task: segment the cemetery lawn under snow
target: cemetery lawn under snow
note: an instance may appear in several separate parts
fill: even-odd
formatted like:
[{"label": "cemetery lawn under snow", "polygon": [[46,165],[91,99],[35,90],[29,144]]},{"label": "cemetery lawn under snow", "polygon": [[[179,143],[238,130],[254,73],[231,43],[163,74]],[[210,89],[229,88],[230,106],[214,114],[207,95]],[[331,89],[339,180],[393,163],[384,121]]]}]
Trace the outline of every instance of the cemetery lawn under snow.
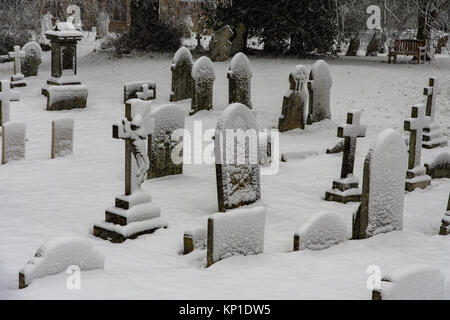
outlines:
[{"label": "cemetery lawn under snow", "polygon": [[[50,53],[44,53],[39,76],[26,79],[29,86],[21,89],[21,101],[11,103],[11,121],[27,122],[26,159],[0,166],[0,299],[296,299],[371,299],[371,292],[366,286],[369,265],[379,265],[384,273],[411,264],[428,264],[444,271],[447,279],[446,297],[450,299],[450,238],[437,235],[446,209],[450,187],[450,179],[433,180],[429,188],[405,194],[404,231],[378,235],[368,240],[343,242],[327,250],[292,252],[294,235],[314,213],[335,212],[346,222],[350,238],[352,215],[359,205],[355,203],[345,205],[322,200],[334,179],[339,178],[342,155],[326,155],[325,150],[340,140],[336,136],[337,125],[345,122],[347,111],[362,109],[362,123],[368,124],[367,136],[358,140],[355,171],[361,186],[363,162],[369,148],[379,133],[386,128],[393,128],[403,134],[403,120],[410,117],[411,105],[424,101],[423,90],[431,76],[439,76],[443,94],[439,97],[439,120],[446,133],[450,136],[450,60],[448,56],[437,56],[436,64],[417,65],[403,63],[388,65],[386,57],[329,60],[333,81],[331,96],[332,121],[325,121],[306,128],[281,134],[281,152],[307,152],[308,158],[281,163],[277,176],[261,176],[262,200],[255,205],[266,207],[265,251],[263,255],[245,257],[237,256],[221,261],[206,269],[206,251],[197,250],[186,256],[181,255],[183,232],[205,226],[208,215],[218,212],[215,167],[186,165],[184,175],[146,181],[142,187],[152,193],[154,203],[162,207],[162,216],[168,220],[170,228],[117,245],[92,237],[92,225],[104,219],[105,209],[113,205],[115,197],[124,192],[124,141],[111,139],[112,123],[124,118],[123,83],[138,80],[157,80],[157,97],[152,106],[167,104],[171,91],[171,56],[163,56],[109,59],[102,55],[90,54],[95,44],[83,42],[79,47],[78,75],[89,90],[88,109],[57,112],[45,111],[46,99],[39,94],[50,74]],[[71,291],[66,288],[67,273],[36,280],[26,289],[18,291],[18,273],[42,243],[55,236],[84,236],[105,255],[105,271],[82,272],[82,289]],[[289,87],[288,75],[296,64],[305,64],[309,70],[314,60],[250,58],[253,73],[252,100],[260,128],[277,127],[283,99]],[[214,128],[221,113],[228,104],[227,63],[214,63],[216,74],[214,89],[214,111],[203,111],[186,119],[186,127],[193,133],[194,120],[202,120],[203,130]],[[51,120],[75,117],[74,154],[50,161]],[[450,149],[446,147],[433,150],[423,150],[423,162],[430,162],[439,154]],[[12,72],[12,63],[0,64],[0,79],[8,79]],[[187,116],[190,110],[190,99],[176,104],[184,108]]]}]

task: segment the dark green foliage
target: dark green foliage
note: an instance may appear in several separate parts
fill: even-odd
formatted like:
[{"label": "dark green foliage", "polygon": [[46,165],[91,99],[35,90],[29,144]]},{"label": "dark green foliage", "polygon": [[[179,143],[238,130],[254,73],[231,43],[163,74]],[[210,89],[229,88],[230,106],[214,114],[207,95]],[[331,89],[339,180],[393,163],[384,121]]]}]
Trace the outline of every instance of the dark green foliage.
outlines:
[{"label": "dark green foliage", "polygon": [[215,30],[227,24],[234,29],[240,23],[247,25],[249,37],[255,36],[260,38],[264,43],[264,50],[269,53],[276,54],[288,53],[305,56],[312,54],[325,54],[331,51],[336,33],[334,0],[260,0],[256,1],[248,0],[225,2],[216,6],[212,5],[206,2],[202,5],[207,17],[206,23]]}]

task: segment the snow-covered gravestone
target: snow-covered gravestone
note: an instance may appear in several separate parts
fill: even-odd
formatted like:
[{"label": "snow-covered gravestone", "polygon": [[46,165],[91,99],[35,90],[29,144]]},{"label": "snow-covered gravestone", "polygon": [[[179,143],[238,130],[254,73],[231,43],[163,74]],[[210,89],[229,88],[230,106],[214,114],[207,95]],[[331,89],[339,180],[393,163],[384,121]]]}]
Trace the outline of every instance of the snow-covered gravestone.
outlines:
[{"label": "snow-covered gravestone", "polygon": [[92,246],[90,242],[86,239],[75,237],[63,237],[49,240],[39,247],[35,255],[22,269],[19,274],[19,289],[25,289],[35,279],[58,274],[65,272],[72,266],[77,266],[79,271],[90,271],[99,269],[103,270],[105,258],[100,251]]},{"label": "snow-covered gravestone", "polygon": [[47,89],[47,111],[55,111],[77,109],[81,109],[86,108],[87,104],[88,94],[88,88],[84,85],[67,85],[63,86],[49,86]]},{"label": "snow-covered gravestone", "polygon": [[2,164],[15,160],[19,160],[25,158],[25,152],[26,130],[26,124],[17,122],[8,122],[3,124],[2,129]]},{"label": "snow-covered gravestone", "polygon": [[443,300],[445,297],[445,275],[440,269],[425,265],[412,265],[395,270],[383,276],[380,289],[375,289],[372,293],[372,300]]},{"label": "snow-covered gravestone", "polygon": [[137,81],[129,82],[124,85],[124,103],[131,99],[140,99],[146,101],[152,100],[156,99],[156,82],[151,80],[147,80],[143,81]]},{"label": "snow-covered gravestone", "polygon": [[361,111],[353,111],[348,113],[347,118],[347,123],[338,128],[338,138],[344,138],[344,148],[341,172],[341,178],[333,182],[332,190],[326,191],[325,200],[330,201],[334,201],[344,203],[361,201],[361,194],[359,190],[359,179],[353,175],[356,149],[357,138],[365,137],[367,126],[360,123],[361,117]]},{"label": "snow-covered gravestone", "polygon": [[73,153],[73,139],[74,123],[74,119],[67,118],[65,119],[60,119],[52,121],[52,136],[51,155],[51,159],[58,157],[63,157],[69,155]]},{"label": "snow-covered gravestone", "polygon": [[329,66],[324,60],[318,60],[312,67],[308,83],[309,97],[309,112],[307,122],[307,124],[312,124],[327,119],[331,119],[330,101],[331,97],[331,93],[332,79]]},{"label": "snow-covered gravestone", "polygon": [[260,171],[258,155],[258,150],[259,146],[258,141],[257,123],[253,112],[244,105],[235,103],[229,106],[225,109],[218,121],[215,133],[215,147],[216,173],[218,196],[218,202],[219,212],[223,212],[256,202],[261,199],[260,180]]},{"label": "snow-covered gravestone", "polygon": [[191,116],[198,112],[204,110],[211,110],[213,107],[213,92],[214,82],[216,78],[213,62],[207,57],[203,56],[196,61],[193,67],[192,72],[193,89],[192,90],[192,110],[190,114]]},{"label": "snow-covered gravestone", "polygon": [[442,223],[439,234],[445,236],[450,235],[450,194],[449,196],[447,206],[447,211],[442,221]]},{"label": "snow-covered gravestone", "polygon": [[305,111],[308,101],[308,91],[307,86],[308,76],[308,72],[305,66],[301,65],[297,65],[289,76],[290,89],[284,97],[283,99],[282,114],[279,120],[278,128],[280,132],[284,132],[298,128],[303,129],[305,128]]},{"label": "snow-covered gravestone", "polygon": [[11,85],[13,88],[16,87],[25,87],[26,83],[24,79],[25,78],[22,72],[21,62],[24,57],[25,59],[25,51],[21,50],[19,46],[14,46],[14,50],[13,52],[9,52],[9,56],[14,59],[14,74],[11,78]]},{"label": "snow-covered gravestone", "polygon": [[450,153],[446,152],[440,154],[430,163],[425,165],[427,175],[429,175],[432,179],[436,179],[449,178],[450,180]]},{"label": "snow-covered gravestone", "polygon": [[42,62],[42,50],[39,44],[35,41],[31,41],[24,45],[22,49],[25,53],[25,57],[23,58],[22,65],[22,72],[25,77],[37,76],[39,71],[39,67]]},{"label": "snow-covered gravestone", "polygon": [[423,129],[431,124],[431,117],[426,116],[426,110],[424,106],[419,104],[412,107],[412,117],[406,120],[405,119],[404,130],[410,132],[409,151],[408,167],[406,185],[406,191],[413,191],[418,188],[424,189],[430,185],[432,179],[426,173],[426,168],[421,165],[422,139]]},{"label": "snow-covered gravestone", "polygon": [[157,107],[152,112],[152,117],[155,121],[154,132],[149,136],[148,147],[148,154],[150,162],[147,179],[158,178],[173,175],[178,175],[183,173],[183,155],[182,150],[183,142],[182,138],[175,135],[185,129],[185,114],[184,109],[178,106],[169,104]]},{"label": "snow-covered gravestone", "polygon": [[438,147],[442,147],[448,145],[448,139],[444,136],[444,132],[439,123],[437,118],[438,108],[437,102],[437,98],[441,93],[441,89],[439,86],[439,82],[438,78],[429,78],[429,87],[424,89],[424,95],[427,96],[426,113],[427,116],[431,117],[431,123],[428,127],[424,128],[423,138],[423,142],[422,147],[428,149],[433,149]]},{"label": "snow-covered gravestone", "polygon": [[119,124],[113,125],[113,138],[118,139],[125,140],[125,194],[116,198],[115,207],[107,209],[105,215],[105,221],[95,225],[93,232],[94,236],[116,243],[121,243],[129,239],[134,239],[142,235],[153,233],[158,229],[167,227],[167,223],[161,218],[160,207],[153,204],[151,194],[140,187],[145,180],[149,167],[149,159],[147,154],[146,143],[147,137],[153,133],[154,127],[154,121],[151,117],[151,102],[147,102],[137,99],[133,99],[128,101],[125,107],[125,119]]},{"label": "snow-covered gravestone", "polygon": [[234,255],[255,255],[263,253],[264,249],[265,223],[266,213],[264,207],[256,207],[245,209],[238,209],[225,213],[217,213],[208,219],[207,244],[207,268],[221,260]]},{"label": "snow-covered gravestone", "polygon": [[19,92],[15,90],[11,90],[11,84],[9,80],[3,80],[1,81],[0,82],[0,126],[1,126],[10,120],[10,107],[11,101],[18,101],[20,97],[20,93]]},{"label": "snow-covered gravestone", "polygon": [[313,215],[303,227],[294,236],[294,251],[298,251],[307,249],[312,250],[323,250],[340,243],[348,240],[347,225],[336,213],[330,213],[326,212],[324,213],[320,213]]},{"label": "snow-covered gravestone", "polygon": [[184,100],[192,97],[192,74],[193,60],[192,55],[189,49],[183,46],[175,53],[171,67],[172,77],[172,90],[170,98],[170,101],[173,102]]},{"label": "snow-covered gravestone", "polygon": [[252,109],[251,94],[251,81],[253,74],[251,70],[249,58],[244,54],[239,52],[232,58],[227,75],[229,83],[229,104],[238,103],[245,105],[250,109]]},{"label": "snow-covered gravestone", "polygon": [[364,173],[361,204],[353,217],[353,239],[365,239],[379,234],[398,230],[402,230],[403,221],[404,199],[405,177],[407,157],[407,150],[402,136],[392,129],[388,129],[379,134],[374,144],[370,149],[364,164]]}]

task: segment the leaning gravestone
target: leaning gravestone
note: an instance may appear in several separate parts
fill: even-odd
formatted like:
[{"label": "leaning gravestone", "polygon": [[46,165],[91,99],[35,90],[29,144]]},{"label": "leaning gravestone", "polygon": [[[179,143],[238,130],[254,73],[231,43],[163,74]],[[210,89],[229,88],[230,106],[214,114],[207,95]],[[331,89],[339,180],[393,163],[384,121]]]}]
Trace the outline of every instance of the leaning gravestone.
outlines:
[{"label": "leaning gravestone", "polygon": [[251,94],[251,81],[253,74],[250,66],[250,62],[246,55],[240,52],[232,58],[227,75],[229,82],[229,104],[236,103],[240,103],[247,106],[250,109],[252,109]]},{"label": "leaning gravestone", "polygon": [[25,152],[26,130],[26,124],[17,122],[8,122],[3,124],[2,129],[2,164],[6,164],[8,162],[18,160],[25,158]]},{"label": "leaning gravestone", "polygon": [[[176,133],[184,130],[185,124],[185,114],[184,109],[178,106],[169,104],[157,107],[152,112],[152,117],[155,121],[154,131],[149,137],[148,148],[148,155],[150,162],[147,179],[158,178],[173,175],[178,175],[183,173],[183,158],[182,149],[176,147],[183,144],[181,137],[176,137]],[[176,150],[178,154],[173,154]]]},{"label": "leaning gravestone", "polygon": [[207,268],[221,260],[234,255],[255,255],[263,253],[264,249],[265,225],[266,213],[264,207],[256,207],[245,209],[238,209],[225,213],[217,213],[208,219],[207,244]]},{"label": "leaning gravestone", "polygon": [[421,165],[422,140],[423,134],[423,129],[430,125],[432,117],[426,116],[426,111],[424,106],[419,104],[412,107],[412,117],[406,120],[404,126],[405,131],[410,131],[409,150],[408,169],[407,173],[406,188],[407,191],[413,191],[418,188],[424,189],[430,185],[432,179],[426,173],[426,168]]},{"label": "leaning gravestone", "polygon": [[230,27],[231,26],[226,25],[219,31],[217,33],[212,35],[209,46],[209,56],[212,61],[216,61],[220,62],[228,60],[230,56],[230,52],[232,43],[231,44],[230,40],[233,36],[233,32]]},{"label": "leaning gravestone", "polygon": [[440,235],[441,235],[445,236],[450,235],[450,195],[449,195],[447,207],[447,211],[445,215],[443,221],[442,219],[442,224],[440,230]]},{"label": "leaning gravestone", "polygon": [[437,116],[438,111],[437,98],[441,93],[441,89],[439,86],[439,82],[438,78],[430,78],[429,83],[429,87],[424,89],[424,95],[427,96],[426,112],[426,116],[431,117],[431,124],[424,129],[422,147],[428,149],[433,149],[439,147],[448,146],[448,139],[444,135],[444,131],[441,127],[438,121]]},{"label": "leaning gravestone", "polygon": [[18,101],[20,98],[20,94],[19,92],[15,90],[11,90],[11,84],[9,80],[3,80],[1,81],[0,82],[0,126],[1,126],[10,120],[10,105],[11,101]]},{"label": "leaning gravestone", "polygon": [[107,209],[105,215],[105,221],[94,225],[93,234],[102,239],[110,241],[114,243],[122,243],[128,239],[135,239],[142,235],[154,233],[158,229],[167,227],[167,223],[161,217],[161,209],[153,203],[151,194],[140,187],[145,180],[149,167],[149,159],[147,154],[146,141],[148,136],[152,134],[154,126],[154,122],[151,116],[151,102],[147,102],[137,99],[133,99],[128,101],[125,107],[125,114],[126,118],[120,123],[113,125],[113,139],[120,139],[125,141],[125,194],[116,198],[115,207]]},{"label": "leaning gravestone", "polygon": [[23,74],[22,73],[22,68],[21,63],[23,58],[25,58],[25,51],[21,50],[19,46],[15,46],[13,52],[9,52],[9,56],[14,59],[14,74],[11,78],[11,85],[13,88],[18,87],[26,87],[26,83],[24,79],[25,78]]},{"label": "leaning gravestone", "polygon": [[152,100],[156,99],[156,82],[151,80],[147,80],[143,81],[137,81],[129,82],[124,85],[124,103],[131,99],[140,99],[146,101]]},{"label": "leaning gravestone", "polygon": [[88,271],[100,269],[104,270],[104,263],[105,259],[102,253],[91,244],[87,239],[75,237],[63,237],[49,240],[39,247],[35,255],[21,270],[19,274],[19,289],[25,289],[35,279],[66,272],[72,266],[77,266],[79,271]]},{"label": "leaning gravestone", "polygon": [[364,173],[361,205],[353,217],[353,239],[365,239],[381,233],[385,233],[397,230],[402,230],[403,220],[405,179],[407,156],[406,146],[402,137],[392,129],[388,129],[379,134],[374,144],[369,151],[364,164]]},{"label": "leaning gravestone", "polygon": [[367,126],[361,124],[361,111],[356,110],[348,113],[347,118],[347,123],[338,128],[338,138],[344,138],[344,148],[340,179],[333,182],[332,190],[326,191],[325,200],[330,201],[334,201],[344,203],[361,201],[361,194],[359,190],[359,179],[353,175],[356,150],[357,138],[365,137]]},{"label": "leaning gravestone", "polygon": [[36,41],[31,41],[24,45],[22,49],[25,53],[25,57],[23,58],[22,65],[22,72],[25,77],[37,76],[39,71],[39,67],[42,62],[42,51],[40,46]]},{"label": "leaning gravestone", "polygon": [[301,65],[297,65],[289,76],[290,89],[284,97],[283,100],[282,114],[279,120],[278,128],[280,132],[284,132],[298,128],[303,129],[305,128],[305,111],[308,101],[308,91],[307,86],[308,76],[308,72],[305,66]]},{"label": "leaning gravestone", "polygon": [[193,89],[192,90],[192,110],[190,114],[191,115],[203,110],[211,110],[213,107],[213,92],[214,82],[216,77],[215,75],[214,66],[211,60],[207,57],[203,56],[196,61],[193,67],[192,72]]},{"label": "leaning gravestone", "polygon": [[215,134],[216,180],[217,178],[218,202],[219,212],[223,212],[256,202],[261,199],[260,180],[260,171],[258,155],[258,136],[256,119],[252,111],[242,104],[232,104],[225,109],[218,121]]},{"label": "leaning gravestone", "polygon": [[74,119],[69,118],[64,119],[57,119],[52,122],[52,134],[51,155],[51,159],[58,157],[63,157],[69,155],[73,153],[73,141]]},{"label": "leaning gravestone", "polygon": [[330,100],[332,81],[329,65],[323,60],[318,60],[313,66],[311,70],[308,84],[309,96],[309,112],[307,122],[309,125],[327,119],[331,119]]},{"label": "leaning gravestone", "polygon": [[172,90],[170,98],[170,101],[173,102],[184,100],[192,97],[192,74],[193,60],[192,55],[189,49],[185,47],[182,47],[175,53],[171,67],[172,75]]}]

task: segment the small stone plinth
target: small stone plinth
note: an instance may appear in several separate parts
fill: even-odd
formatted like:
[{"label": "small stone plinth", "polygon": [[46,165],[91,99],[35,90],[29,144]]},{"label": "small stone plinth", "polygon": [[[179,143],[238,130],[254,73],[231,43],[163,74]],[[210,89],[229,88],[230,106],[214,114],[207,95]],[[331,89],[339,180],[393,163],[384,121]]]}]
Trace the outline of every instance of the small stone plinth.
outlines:
[{"label": "small stone plinth", "polygon": [[332,201],[346,204],[350,202],[361,202],[361,192],[359,189],[359,182],[357,178],[353,176],[350,177],[333,181],[333,185],[332,190],[327,191],[325,197],[325,201]]},{"label": "small stone plinth", "polygon": [[424,189],[428,187],[431,183],[431,177],[426,174],[426,170],[425,167],[417,167],[417,168],[410,170],[407,171],[406,184],[406,191],[411,192],[417,189]]},{"label": "small stone plinth", "polygon": [[422,147],[426,149],[432,149],[440,147],[444,147],[448,145],[448,139],[444,136],[444,131],[438,124],[434,124],[429,128],[424,129]]},{"label": "small stone plinth", "polygon": [[47,111],[55,111],[64,110],[81,109],[86,108],[87,105],[88,91],[87,87],[83,85],[66,85],[64,86],[50,86],[46,89],[47,105]]},{"label": "small stone plinth", "polygon": [[28,86],[27,85],[25,81],[25,78],[23,74],[17,74],[11,77],[11,88],[24,87]]}]

